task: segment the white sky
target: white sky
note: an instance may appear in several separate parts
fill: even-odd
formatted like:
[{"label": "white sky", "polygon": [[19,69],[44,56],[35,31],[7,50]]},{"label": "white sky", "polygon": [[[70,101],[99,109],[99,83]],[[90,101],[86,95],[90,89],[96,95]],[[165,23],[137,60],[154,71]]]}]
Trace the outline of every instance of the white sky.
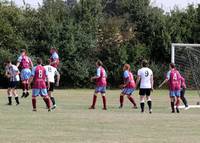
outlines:
[{"label": "white sky", "polygon": [[[170,11],[170,9],[172,9],[176,6],[178,6],[180,8],[184,8],[189,4],[200,4],[200,0],[151,0],[153,6],[154,5],[162,8],[166,11]],[[43,0],[25,0],[25,2],[31,4],[32,7],[38,7],[38,1],[41,5],[42,1]],[[23,4],[23,0],[13,0],[17,5],[22,6]]]}]

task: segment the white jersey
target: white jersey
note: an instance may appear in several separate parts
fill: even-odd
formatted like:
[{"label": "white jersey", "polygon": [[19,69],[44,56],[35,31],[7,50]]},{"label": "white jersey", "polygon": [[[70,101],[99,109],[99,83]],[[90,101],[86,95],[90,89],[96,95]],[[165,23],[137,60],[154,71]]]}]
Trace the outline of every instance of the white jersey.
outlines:
[{"label": "white jersey", "polygon": [[20,81],[19,73],[20,73],[18,68],[16,67],[18,66],[12,65],[10,66],[6,66],[6,71],[10,76],[10,81]]},{"label": "white jersey", "polygon": [[47,65],[43,67],[46,69],[48,77],[49,82],[54,83],[55,83],[55,75],[58,75],[58,72],[56,68],[50,65]]},{"label": "white jersey", "polygon": [[151,76],[153,76],[153,74],[152,70],[146,67],[144,67],[138,70],[138,75],[141,79],[140,84],[140,88],[143,89],[148,89],[152,88],[151,85]]}]

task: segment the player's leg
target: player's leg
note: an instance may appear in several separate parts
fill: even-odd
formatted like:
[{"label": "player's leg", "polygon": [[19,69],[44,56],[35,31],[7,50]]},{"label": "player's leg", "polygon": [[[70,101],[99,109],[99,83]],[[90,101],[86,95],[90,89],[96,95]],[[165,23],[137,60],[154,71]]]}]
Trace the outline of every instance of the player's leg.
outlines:
[{"label": "player's leg", "polygon": [[152,111],[152,101],[150,96],[151,94],[151,89],[147,89],[146,92],[147,104],[149,108],[149,112],[151,115]]},{"label": "player's leg", "polygon": [[56,104],[55,99],[53,95],[54,87],[54,83],[50,83],[50,87],[48,91],[48,95],[50,98],[53,106],[52,109],[55,109],[56,108]]},{"label": "player's leg", "polygon": [[103,104],[103,110],[107,110],[106,97],[106,87],[102,87],[100,92],[101,92]]},{"label": "player's leg", "polygon": [[186,108],[188,107],[188,103],[186,98],[185,97],[185,91],[184,87],[181,91],[180,95],[181,93],[181,96],[180,97]]},{"label": "player's leg", "polygon": [[136,109],[137,109],[137,105],[134,98],[132,96],[133,91],[134,93],[134,89],[129,88],[126,92],[127,97],[132,104],[133,104],[133,108]]},{"label": "player's leg", "polygon": [[30,69],[26,69],[25,72],[25,80],[26,78],[25,85],[25,89],[26,91],[25,98],[29,96],[29,86],[28,82],[30,77],[31,77],[31,70]]},{"label": "player's leg", "polygon": [[48,111],[51,111],[51,102],[47,92],[47,89],[40,89],[40,95],[42,96],[45,103],[47,105]]},{"label": "player's leg", "polygon": [[98,93],[100,93],[100,87],[96,87],[93,97],[92,104],[89,109],[95,109],[96,102]]},{"label": "player's leg", "polygon": [[175,107],[174,109],[175,103],[175,98],[174,91],[170,91],[169,93],[171,104],[171,109],[172,111],[170,112],[175,113]]},{"label": "player's leg", "polygon": [[39,96],[40,92],[40,90],[38,89],[33,89],[32,92],[32,103],[33,111],[37,111],[36,102],[36,97]]},{"label": "player's leg", "polygon": [[16,90],[18,83],[19,82],[15,82],[12,89],[12,95],[15,97],[16,105],[19,105],[20,104],[19,99],[17,92],[17,88]]},{"label": "player's leg", "polygon": [[145,89],[140,89],[139,93],[140,97],[140,101],[141,113],[145,112],[144,111],[145,103]]},{"label": "player's leg", "polygon": [[8,104],[6,105],[12,105],[12,98],[11,89],[12,88],[8,87],[7,92],[8,100]]},{"label": "player's leg", "polygon": [[120,109],[123,108],[124,98],[124,94],[122,92],[120,95],[120,101],[119,99],[120,103],[119,109],[120,107]]},{"label": "player's leg", "polygon": [[180,101],[180,90],[176,90],[178,91],[175,91],[176,101],[176,109],[177,113],[180,113],[179,109]]}]

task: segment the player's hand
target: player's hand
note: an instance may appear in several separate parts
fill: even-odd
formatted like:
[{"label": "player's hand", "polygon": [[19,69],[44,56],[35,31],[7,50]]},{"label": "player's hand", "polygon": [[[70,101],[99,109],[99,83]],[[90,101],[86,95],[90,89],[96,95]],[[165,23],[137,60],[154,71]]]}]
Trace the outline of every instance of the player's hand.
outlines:
[{"label": "player's hand", "polygon": [[152,93],[154,90],[154,88],[151,88]]},{"label": "player's hand", "polygon": [[50,88],[50,83],[48,81],[47,87],[49,91]]},{"label": "player's hand", "polygon": [[124,84],[122,84],[119,86],[122,90],[124,88]]},{"label": "player's hand", "polygon": [[94,79],[93,78],[92,76],[90,79],[90,80],[92,83]]}]

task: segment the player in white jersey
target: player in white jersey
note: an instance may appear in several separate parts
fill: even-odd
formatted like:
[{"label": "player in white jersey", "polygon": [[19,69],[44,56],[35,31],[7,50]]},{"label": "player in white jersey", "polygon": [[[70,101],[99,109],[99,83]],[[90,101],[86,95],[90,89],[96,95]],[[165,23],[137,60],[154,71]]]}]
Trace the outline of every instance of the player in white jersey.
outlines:
[{"label": "player in white jersey", "polygon": [[[53,105],[52,109],[55,109],[56,107],[55,99],[53,95],[52,94],[53,90],[54,92],[54,85],[59,86],[60,76],[60,75],[56,68],[52,66],[50,64],[45,66],[44,66],[47,72],[49,83],[50,81],[50,86],[48,90],[48,94],[51,100]],[[55,84],[55,76],[57,77],[56,82]],[[51,62],[49,59],[49,63]]]},{"label": "player in white jersey", "polygon": [[145,100],[145,95],[147,99],[147,103],[149,107],[149,113],[152,113],[152,103],[150,95],[151,95],[151,91],[153,90],[153,83],[154,85],[153,77],[153,73],[151,69],[149,68],[148,67],[148,62],[147,60],[143,60],[142,63],[142,68],[138,70],[138,73],[136,85],[138,85],[140,82],[140,92],[139,90],[140,100],[141,111],[142,113],[144,112]]},{"label": "player in white jersey", "polygon": [[8,104],[6,105],[12,105],[12,96],[16,97],[15,98],[16,104],[17,105],[21,104],[19,102],[19,100],[16,88],[17,88],[17,86],[19,83],[20,79],[19,75],[20,73],[18,68],[16,67],[18,66],[13,65],[9,59],[6,63],[6,69],[5,76],[9,79],[8,90],[7,88],[8,100]]}]

